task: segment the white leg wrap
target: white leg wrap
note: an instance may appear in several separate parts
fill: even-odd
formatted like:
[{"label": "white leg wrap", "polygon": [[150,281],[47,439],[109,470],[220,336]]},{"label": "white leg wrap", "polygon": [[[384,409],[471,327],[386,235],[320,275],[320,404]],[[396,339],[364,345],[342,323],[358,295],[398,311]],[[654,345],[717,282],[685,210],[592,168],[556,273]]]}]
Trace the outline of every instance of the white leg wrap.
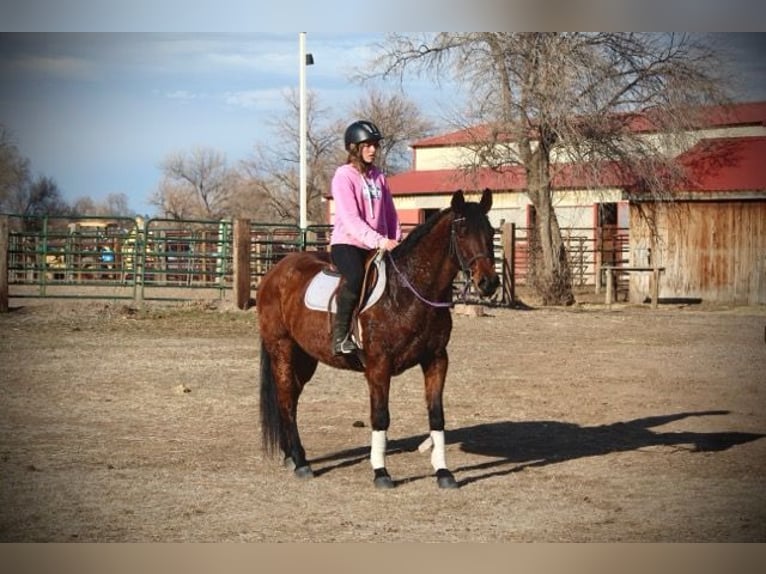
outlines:
[{"label": "white leg wrap", "polygon": [[431,430],[430,435],[433,445],[433,449],[431,455],[431,462],[434,470],[445,469],[447,468],[445,454],[445,438],[444,431],[435,431]]},{"label": "white leg wrap", "polygon": [[385,466],[385,455],[387,444],[387,436],[386,431],[372,431],[371,444],[370,461],[373,469],[384,468]]}]

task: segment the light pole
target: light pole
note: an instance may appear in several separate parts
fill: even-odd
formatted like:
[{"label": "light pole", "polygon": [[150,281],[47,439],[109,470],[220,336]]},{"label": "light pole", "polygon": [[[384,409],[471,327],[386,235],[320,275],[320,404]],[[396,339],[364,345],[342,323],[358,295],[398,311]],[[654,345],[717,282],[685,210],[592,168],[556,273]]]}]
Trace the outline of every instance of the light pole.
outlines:
[{"label": "light pole", "polygon": [[305,232],[307,225],[307,159],[306,155],[307,135],[306,85],[306,67],[314,63],[312,54],[306,52],[305,42],[306,36],[306,32],[300,32],[299,35],[299,194],[300,214],[299,225],[302,232]]}]

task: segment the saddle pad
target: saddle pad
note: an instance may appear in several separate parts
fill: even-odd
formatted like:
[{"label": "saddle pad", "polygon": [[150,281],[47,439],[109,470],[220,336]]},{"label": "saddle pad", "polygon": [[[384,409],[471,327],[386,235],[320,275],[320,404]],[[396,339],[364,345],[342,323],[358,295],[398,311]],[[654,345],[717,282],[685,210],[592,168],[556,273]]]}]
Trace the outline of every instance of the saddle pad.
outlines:
[{"label": "saddle pad", "polygon": [[[312,278],[306,290],[304,298],[305,305],[310,309],[319,311],[335,313],[337,308],[335,293],[338,287],[341,277],[337,272],[329,272],[323,269]],[[362,310],[368,309],[378,301],[382,295],[386,285],[386,270],[385,259],[375,262],[377,269],[377,280]]]}]

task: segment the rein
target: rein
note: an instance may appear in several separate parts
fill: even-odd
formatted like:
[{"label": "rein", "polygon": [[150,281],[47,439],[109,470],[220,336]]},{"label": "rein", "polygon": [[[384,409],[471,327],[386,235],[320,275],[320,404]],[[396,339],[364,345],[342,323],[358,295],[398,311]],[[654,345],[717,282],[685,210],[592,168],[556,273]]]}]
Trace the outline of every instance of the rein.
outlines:
[{"label": "rein", "polygon": [[406,287],[422,302],[432,307],[439,308],[450,308],[454,306],[454,302],[436,302],[428,300],[419,293],[404,274],[400,271],[390,253],[391,252],[386,252],[389,261],[391,262],[392,266]]},{"label": "rein", "polygon": [[[470,265],[480,258],[487,258],[491,259],[491,257],[485,253],[476,254],[466,261],[457,247],[457,239],[455,229],[455,223],[465,218],[457,218],[452,221],[451,226],[449,253],[456,256],[460,267],[465,276],[466,280],[460,297],[464,303],[467,299],[467,294],[470,287]],[[388,259],[404,284],[420,301],[434,308],[449,308],[454,307],[453,301],[445,302],[431,301],[420,294],[411,283],[404,273],[399,270],[390,252],[386,252]],[[381,256],[377,254],[376,258]]]}]

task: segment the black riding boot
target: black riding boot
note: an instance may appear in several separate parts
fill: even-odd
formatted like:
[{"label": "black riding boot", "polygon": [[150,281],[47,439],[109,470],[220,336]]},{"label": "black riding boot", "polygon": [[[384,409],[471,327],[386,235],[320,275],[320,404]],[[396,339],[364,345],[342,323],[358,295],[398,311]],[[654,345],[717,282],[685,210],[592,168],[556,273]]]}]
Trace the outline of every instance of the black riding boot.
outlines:
[{"label": "black riding boot", "polygon": [[356,294],[348,291],[343,285],[337,295],[337,310],[333,324],[333,351],[334,355],[350,354],[359,351],[359,348],[353,340],[351,336],[350,329],[353,313],[356,303]]}]

